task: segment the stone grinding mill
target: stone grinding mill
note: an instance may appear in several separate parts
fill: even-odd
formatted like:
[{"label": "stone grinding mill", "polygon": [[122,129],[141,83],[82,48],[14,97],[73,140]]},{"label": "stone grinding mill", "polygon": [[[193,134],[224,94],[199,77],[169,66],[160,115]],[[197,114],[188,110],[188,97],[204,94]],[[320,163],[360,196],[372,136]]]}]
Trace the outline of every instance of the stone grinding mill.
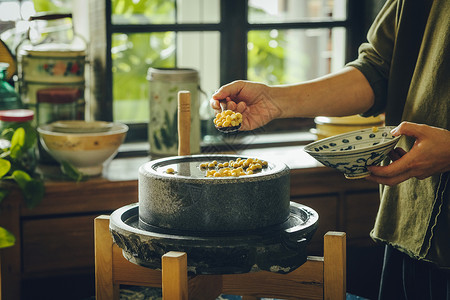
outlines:
[{"label": "stone grinding mill", "polygon": [[[266,168],[252,175],[236,177],[205,177],[205,172],[198,166],[205,161],[227,162],[247,157],[220,154],[206,155],[189,155],[190,92],[179,91],[178,96],[178,123],[179,141],[178,156],[159,159],[146,163],[139,168],[139,202],[118,209],[111,215],[110,229],[114,242],[122,249],[124,257],[132,263],[154,269],[161,269],[161,256],[170,251],[186,252],[187,256],[188,272],[192,274],[234,274],[252,272],[263,270],[279,273],[288,273],[306,262],[306,247],[318,225],[318,214],[310,208],[290,201],[290,170],[284,163],[268,160]],[[169,168],[175,172],[166,172]]]}]

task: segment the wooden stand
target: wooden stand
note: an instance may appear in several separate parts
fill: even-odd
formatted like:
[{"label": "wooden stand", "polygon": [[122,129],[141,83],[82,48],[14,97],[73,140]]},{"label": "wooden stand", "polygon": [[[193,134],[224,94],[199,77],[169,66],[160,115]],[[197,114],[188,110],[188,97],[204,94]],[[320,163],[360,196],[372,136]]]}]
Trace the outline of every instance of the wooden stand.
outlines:
[{"label": "wooden stand", "polygon": [[96,300],[102,300],[119,299],[119,290],[120,284],[155,287],[162,287],[163,296],[165,300],[191,299],[200,300],[210,300],[215,299],[221,294],[242,295],[244,300],[251,300],[266,297],[288,299],[346,299],[346,234],[342,232],[328,232],[324,238],[324,257],[309,257],[306,263],[297,269],[287,274],[280,274],[264,271],[252,273],[224,275],[199,275],[188,278],[187,269],[187,254],[180,252],[168,252],[162,258],[162,271],[142,267],[129,262],[123,257],[121,249],[113,243],[109,230],[109,216],[99,216],[94,221],[95,248]]}]

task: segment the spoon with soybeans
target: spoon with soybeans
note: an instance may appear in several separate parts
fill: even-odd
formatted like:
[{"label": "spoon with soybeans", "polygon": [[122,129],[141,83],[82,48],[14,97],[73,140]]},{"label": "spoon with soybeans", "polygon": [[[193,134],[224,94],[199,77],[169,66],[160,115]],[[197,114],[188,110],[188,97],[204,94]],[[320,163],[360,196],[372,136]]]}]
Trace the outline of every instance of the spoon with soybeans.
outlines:
[{"label": "spoon with soybeans", "polygon": [[243,115],[238,112],[234,112],[231,110],[227,110],[226,107],[226,103],[223,101],[219,101],[222,111],[216,115],[215,119],[213,121],[217,130],[224,133],[231,133],[239,131],[241,127],[242,120],[242,116]]}]

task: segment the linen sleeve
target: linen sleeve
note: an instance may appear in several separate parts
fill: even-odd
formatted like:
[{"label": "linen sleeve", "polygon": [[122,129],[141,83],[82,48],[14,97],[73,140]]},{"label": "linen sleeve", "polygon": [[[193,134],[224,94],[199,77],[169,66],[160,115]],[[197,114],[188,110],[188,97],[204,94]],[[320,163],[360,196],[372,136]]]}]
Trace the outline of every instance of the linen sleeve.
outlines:
[{"label": "linen sleeve", "polygon": [[386,106],[387,96],[388,80],[395,42],[396,24],[398,8],[399,3],[395,0],[388,0],[380,11],[369,29],[367,36],[367,42],[362,44],[359,48],[359,54],[357,59],[345,65],[358,69],[367,79],[374,93],[375,97],[374,105],[367,111],[361,115],[366,117],[375,116],[383,112]]}]

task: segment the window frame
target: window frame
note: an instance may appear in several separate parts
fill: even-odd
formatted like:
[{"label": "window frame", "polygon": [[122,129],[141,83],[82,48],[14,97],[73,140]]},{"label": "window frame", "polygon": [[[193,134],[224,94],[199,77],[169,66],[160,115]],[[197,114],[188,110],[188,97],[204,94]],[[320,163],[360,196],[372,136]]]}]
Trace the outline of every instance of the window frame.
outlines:
[{"label": "window frame", "polygon": [[[190,24],[112,24],[112,9],[111,0],[103,1],[90,1],[91,39],[90,47],[93,64],[91,75],[93,88],[91,94],[93,102],[91,115],[97,120],[113,121],[113,81],[111,47],[113,34],[118,33],[130,34],[135,33],[146,33],[171,31],[176,32],[196,32],[217,31],[220,35],[220,84],[222,85],[238,79],[247,79],[247,35],[250,30],[293,29],[318,29],[340,27],[345,28],[346,32],[345,51],[345,62],[351,61],[356,58],[358,45],[364,40],[365,32],[365,13],[367,6],[366,1],[352,0],[347,0],[347,16],[346,20],[324,21],[314,21],[279,23],[248,23],[248,0],[220,0],[220,23]],[[130,129],[126,141],[147,141],[148,123],[134,123],[129,125]],[[233,44],[233,47],[221,46]],[[105,14],[98,14],[101,10]]]}]

